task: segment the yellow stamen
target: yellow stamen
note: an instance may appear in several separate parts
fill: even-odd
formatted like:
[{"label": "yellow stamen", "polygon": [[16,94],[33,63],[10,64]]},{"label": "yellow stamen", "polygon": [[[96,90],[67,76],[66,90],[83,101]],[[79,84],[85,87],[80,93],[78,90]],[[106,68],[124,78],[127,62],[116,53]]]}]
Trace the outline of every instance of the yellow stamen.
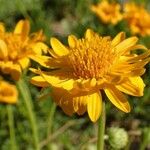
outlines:
[{"label": "yellow stamen", "polygon": [[110,38],[106,37],[103,38],[96,34],[95,34],[94,38],[90,39],[84,38],[86,39],[79,39],[76,43],[75,47],[71,48],[70,50],[71,52],[69,56],[69,61],[72,65],[74,71],[74,75],[79,78],[86,78],[84,79],[92,78],[96,78],[96,79],[104,76],[108,71],[113,62],[116,57],[116,55],[113,48],[111,46],[111,42]]}]

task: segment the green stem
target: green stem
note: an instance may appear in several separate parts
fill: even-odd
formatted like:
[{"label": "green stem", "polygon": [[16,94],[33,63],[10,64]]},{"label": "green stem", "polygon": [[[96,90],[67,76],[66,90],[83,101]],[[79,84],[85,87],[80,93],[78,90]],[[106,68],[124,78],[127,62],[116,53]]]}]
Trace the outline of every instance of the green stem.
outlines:
[{"label": "green stem", "polygon": [[[50,111],[48,116],[47,129],[47,139],[49,137],[52,132],[52,124],[55,112],[56,108],[56,104],[54,103],[52,103]],[[50,150],[50,143],[47,145]]]},{"label": "green stem", "polygon": [[102,109],[102,113],[98,123],[98,135],[97,146],[97,150],[104,150],[104,141],[105,127],[106,118],[105,109],[105,102],[103,101]]},{"label": "green stem", "polygon": [[150,128],[146,127],[143,129],[143,133],[142,137],[143,141],[142,139],[139,150],[145,150],[148,145],[150,141]]},{"label": "green stem", "polygon": [[11,105],[7,105],[8,120],[9,128],[10,135],[11,149],[13,150],[17,150],[17,147],[15,135],[14,121],[14,117],[12,107]]},{"label": "green stem", "polygon": [[39,145],[39,139],[37,126],[36,119],[33,108],[32,99],[29,89],[26,83],[23,79],[24,78],[20,79],[17,83],[18,87],[19,90],[25,105],[28,115],[32,131],[33,135],[34,144],[35,150],[40,150]]},{"label": "green stem", "polygon": [[52,124],[55,112],[56,108],[56,104],[54,103],[52,103],[51,109],[49,114],[48,117],[48,121],[47,125],[48,123],[47,130],[47,135],[48,137],[50,133],[51,135],[52,129]]}]

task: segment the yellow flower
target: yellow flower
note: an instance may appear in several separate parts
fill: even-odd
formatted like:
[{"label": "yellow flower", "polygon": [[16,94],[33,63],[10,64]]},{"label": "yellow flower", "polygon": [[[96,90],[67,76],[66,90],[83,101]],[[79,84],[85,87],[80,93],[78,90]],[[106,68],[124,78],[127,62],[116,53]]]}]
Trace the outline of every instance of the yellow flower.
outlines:
[{"label": "yellow flower", "polygon": [[41,54],[41,51],[47,49],[47,46],[43,43],[42,42],[44,39],[43,33],[41,31],[37,33],[32,33],[29,37],[30,26],[29,21],[25,20],[20,20],[17,24],[14,30],[14,32],[6,32],[4,26],[1,22],[0,27],[0,71],[5,74],[10,74],[14,80],[18,80],[23,70],[28,67],[30,60],[29,62],[29,57],[30,55],[34,55],[36,53]]},{"label": "yellow flower", "polygon": [[[130,106],[125,96],[122,92],[130,95],[137,96],[142,96],[144,87],[145,86],[141,77],[140,76],[145,72],[144,66],[148,63],[150,52],[143,45],[137,44],[138,38],[136,37],[132,37],[125,39],[125,34],[122,32],[117,35],[113,40],[109,37],[102,37],[96,33],[89,29],[85,32],[85,37],[81,39],[77,39],[74,35],[69,35],[68,40],[69,46],[65,46],[59,41],[55,38],[51,38],[50,43],[51,41],[52,50],[49,51],[52,57],[44,56],[39,56],[32,58],[43,66],[54,70],[50,72],[43,71],[34,69],[30,69],[34,72],[39,75],[32,78],[30,82],[37,86],[46,87],[51,85],[53,88],[53,93],[54,99],[59,106],[63,109],[66,114],[71,115],[76,112],[80,115],[84,114],[87,111],[90,118],[93,122],[97,121],[101,113],[102,107],[102,100],[101,91],[104,91],[109,100],[117,107],[121,110],[125,112],[130,112]],[[137,49],[143,49],[146,51],[144,53],[139,55],[133,54],[133,50]]]},{"label": "yellow flower", "polygon": [[0,102],[12,104],[16,103],[18,99],[18,92],[15,86],[11,84],[8,83],[8,82],[1,80],[0,81]]},{"label": "yellow flower", "polygon": [[124,6],[124,17],[126,21],[127,21],[129,26],[132,33],[133,34],[138,34],[143,36],[150,35],[150,13],[141,5],[137,5],[134,3],[126,3]]},{"label": "yellow flower", "polygon": [[120,6],[118,3],[110,3],[106,0],[103,0],[103,1],[97,4],[98,5],[93,5],[91,8],[91,9],[102,21],[104,23],[109,24],[107,23],[112,23],[114,25],[118,23],[118,22],[122,20],[122,14],[120,12],[121,7]]}]

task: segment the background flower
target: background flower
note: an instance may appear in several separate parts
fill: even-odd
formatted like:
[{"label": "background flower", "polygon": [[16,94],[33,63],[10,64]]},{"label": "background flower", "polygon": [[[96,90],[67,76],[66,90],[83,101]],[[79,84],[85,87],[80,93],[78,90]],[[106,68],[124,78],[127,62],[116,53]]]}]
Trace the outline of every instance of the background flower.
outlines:
[{"label": "background flower", "polygon": [[46,51],[47,50],[47,46],[43,43],[42,43],[44,40],[45,39],[43,34],[42,31],[35,33],[31,33],[33,34],[29,35],[30,29],[30,25],[28,20],[20,20],[17,24],[14,30],[14,32],[6,32],[4,27],[2,23],[0,26],[0,70],[5,74],[10,74],[11,76],[14,80],[18,80],[19,79],[22,72],[25,69],[29,66],[30,60],[29,62],[29,57],[30,55],[41,54],[43,49],[43,51]]},{"label": "background flower", "polygon": [[114,24],[114,25],[118,23],[118,22],[122,20],[122,15],[120,11],[121,11],[121,7],[120,4],[115,2],[111,3],[110,3],[106,0],[102,0],[102,1],[97,4],[98,5],[93,5],[91,6],[91,10],[100,18],[102,22],[107,24],[110,23]]},{"label": "background flower", "polygon": [[0,80],[0,102],[4,103],[13,104],[17,102],[18,98],[18,92],[16,86],[9,83],[3,80]]},{"label": "background flower", "polygon": [[133,34],[137,34],[143,36],[150,35],[150,13],[145,9],[143,5],[139,5],[135,3],[131,2],[133,3],[126,3],[124,6],[124,17],[128,24],[132,33]]}]

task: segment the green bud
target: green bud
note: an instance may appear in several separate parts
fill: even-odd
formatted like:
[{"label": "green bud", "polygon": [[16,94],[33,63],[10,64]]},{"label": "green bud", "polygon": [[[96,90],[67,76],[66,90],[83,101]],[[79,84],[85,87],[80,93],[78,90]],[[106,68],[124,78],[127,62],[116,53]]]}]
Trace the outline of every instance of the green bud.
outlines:
[{"label": "green bud", "polygon": [[107,132],[109,137],[108,140],[109,143],[112,148],[117,150],[120,149],[124,148],[127,144],[128,142],[128,135],[126,131],[122,128],[114,127],[110,127],[112,128],[109,128]]}]

